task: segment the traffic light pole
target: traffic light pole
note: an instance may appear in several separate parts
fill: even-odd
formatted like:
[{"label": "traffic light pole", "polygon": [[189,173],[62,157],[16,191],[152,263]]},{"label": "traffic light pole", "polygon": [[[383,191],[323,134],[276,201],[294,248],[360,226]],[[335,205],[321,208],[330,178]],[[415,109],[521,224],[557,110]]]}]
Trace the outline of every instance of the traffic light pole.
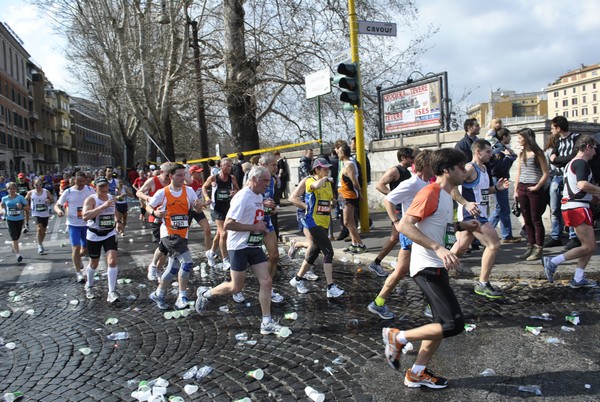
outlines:
[{"label": "traffic light pole", "polygon": [[368,196],[367,182],[366,161],[364,133],[363,103],[359,61],[358,22],[354,0],[348,0],[348,6],[350,34],[351,60],[357,67],[358,86],[360,102],[359,107],[354,106],[354,111],[356,142],[355,140],[356,150],[356,157],[361,167],[362,182],[361,185],[361,201],[359,204],[359,210],[361,233],[368,233],[370,228],[369,221]]}]

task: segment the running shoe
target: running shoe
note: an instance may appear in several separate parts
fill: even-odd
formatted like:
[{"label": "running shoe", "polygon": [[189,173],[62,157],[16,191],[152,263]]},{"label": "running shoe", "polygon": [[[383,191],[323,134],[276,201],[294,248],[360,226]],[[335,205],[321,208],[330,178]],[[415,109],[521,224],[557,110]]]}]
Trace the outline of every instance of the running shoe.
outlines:
[{"label": "running shoe", "polygon": [[260,333],[263,335],[273,334],[277,334],[281,329],[283,327],[276,322],[272,320],[271,321],[265,324],[266,323],[261,323]]},{"label": "running shoe", "polygon": [[207,304],[208,304],[209,300],[208,298],[204,296],[204,293],[210,289],[207,287],[199,287],[197,290],[197,299],[195,304],[195,308],[198,314],[203,315],[205,309]]},{"label": "running shoe", "polygon": [[366,253],[368,250],[366,246],[367,245],[361,244],[359,245],[354,245],[350,247],[351,249],[350,253],[359,254]]},{"label": "running shoe", "polygon": [[382,337],[385,348],[385,358],[387,362],[393,369],[398,370],[400,369],[400,358],[402,349],[405,345],[401,343],[397,340],[397,336],[400,331],[396,328],[382,328]]},{"label": "running shoe", "polygon": [[439,389],[447,387],[448,383],[448,380],[442,377],[436,376],[430,369],[425,369],[420,375],[413,373],[411,369],[408,369],[405,376],[404,383],[407,387],[414,388],[418,388],[422,386],[435,389]]},{"label": "running shoe", "polygon": [[77,272],[76,277],[76,281],[79,283],[81,283],[85,282],[85,278],[84,276],[81,272]]},{"label": "running shoe", "polygon": [[223,270],[225,271],[230,269],[231,268],[231,264],[229,258],[223,258]]},{"label": "running shoe", "polygon": [[381,265],[374,262],[372,262],[368,267],[370,271],[376,274],[377,276],[384,277],[388,276],[388,274],[383,268]]},{"label": "running shoe", "polygon": [[581,281],[576,281],[573,279],[570,281],[569,286],[574,289],[588,287],[596,287],[598,286],[597,282],[593,280],[589,280],[584,277]]},{"label": "running shoe", "polygon": [[295,256],[297,250],[296,245],[297,240],[296,239],[292,239],[288,251],[288,257],[292,260]]},{"label": "running shoe", "polygon": [[43,245],[38,245],[37,251],[40,255],[44,253],[44,249]]},{"label": "running shoe", "polygon": [[318,280],[318,276],[311,270],[310,270],[306,272],[303,277],[304,279],[310,281],[314,281]]},{"label": "running shoe", "polygon": [[188,300],[187,296],[179,296],[176,301],[175,305],[176,309],[183,309],[187,308],[189,303],[189,298]]},{"label": "running shoe", "polygon": [[337,284],[332,284],[332,286],[327,288],[327,298],[336,298],[341,296],[344,292],[344,290],[336,285]]},{"label": "running shoe", "polygon": [[552,263],[551,259],[553,258],[549,257],[543,257],[542,261],[545,274],[547,278],[550,283],[554,282],[554,274],[556,271],[558,267],[556,264]]},{"label": "running shoe", "polygon": [[158,308],[162,310],[166,310],[168,308],[168,304],[165,302],[164,295],[163,296],[159,296],[156,292],[152,292],[150,295],[150,299],[155,302]]},{"label": "running shoe", "polygon": [[479,295],[484,296],[490,299],[499,299],[504,297],[504,293],[500,290],[498,288],[494,287],[488,282],[484,285],[477,281],[474,288],[474,292]]},{"label": "running shoe", "polygon": [[284,301],[284,297],[281,294],[274,292],[272,289],[271,298],[272,303],[274,303],[278,304],[283,302]]},{"label": "running shoe", "polygon": [[290,280],[290,285],[294,286],[298,292],[298,293],[302,294],[306,294],[310,290],[306,287],[305,280],[303,280],[297,281],[295,277]]},{"label": "running shoe", "polygon": [[396,316],[387,308],[387,305],[379,306],[376,305],[375,302],[371,302],[368,306],[368,310],[373,313],[376,314],[382,319],[387,320],[392,319]]},{"label": "running shoe", "polygon": [[91,287],[85,286],[85,294],[87,299],[91,299],[90,300],[95,298],[95,296],[94,292],[93,287]]},{"label": "running shoe", "polygon": [[151,281],[159,281],[160,277],[160,275],[158,274],[156,266],[150,265],[149,264],[148,269],[147,278]]},{"label": "running shoe", "polygon": [[245,297],[243,293],[244,292],[237,292],[239,293],[234,293],[232,296],[233,300],[237,303],[242,303],[245,301]]},{"label": "running shoe", "polygon": [[23,257],[21,255],[17,255],[17,263],[21,263],[23,261]]},{"label": "running shoe", "polygon": [[207,259],[207,262],[210,267],[214,267],[216,264],[216,257],[215,253],[211,250],[209,250],[205,252],[205,255]]},{"label": "running shoe", "polygon": [[113,292],[108,292],[107,298],[107,302],[111,304],[115,303],[115,302],[119,301],[119,296],[117,292],[115,291],[111,291]]}]

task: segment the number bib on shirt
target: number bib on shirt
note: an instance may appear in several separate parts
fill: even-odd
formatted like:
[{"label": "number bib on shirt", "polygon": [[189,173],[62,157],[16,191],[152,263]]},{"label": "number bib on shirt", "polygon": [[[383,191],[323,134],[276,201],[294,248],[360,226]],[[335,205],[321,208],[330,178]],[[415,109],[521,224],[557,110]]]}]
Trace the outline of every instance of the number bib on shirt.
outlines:
[{"label": "number bib on shirt", "polygon": [[82,219],[82,211],[83,207],[77,207],[77,209],[76,214],[77,218]]},{"label": "number bib on shirt", "polygon": [[489,188],[484,188],[486,189],[481,189],[481,199],[480,206],[484,206],[487,207],[489,203]]},{"label": "number bib on shirt", "polygon": [[20,194],[25,193],[29,190],[28,189],[27,185],[22,185],[24,186],[17,186],[17,192]]},{"label": "number bib on shirt", "polygon": [[170,217],[171,223],[171,227],[174,229],[178,229],[187,228],[188,226],[188,215],[171,215]]},{"label": "number bib on shirt", "polygon": [[115,226],[115,222],[114,215],[99,215],[98,222],[98,226],[102,229],[111,229]]},{"label": "number bib on shirt", "polygon": [[13,207],[14,208],[8,208],[8,216],[20,216],[21,214],[21,210]]},{"label": "number bib on shirt", "polygon": [[445,248],[449,250],[456,242],[456,228],[454,223],[448,223],[446,227],[445,238]]},{"label": "number bib on shirt", "polygon": [[221,189],[217,189],[215,195],[215,200],[218,201],[228,201],[230,198],[230,190],[224,189],[226,190]]},{"label": "number bib on shirt", "polygon": [[317,203],[316,210],[316,214],[321,215],[330,215],[331,210],[330,205],[330,201],[328,200],[318,200]]},{"label": "number bib on shirt", "polygon": [[38,203],[40,204],[36,204],[35,207],[36,212],[46,212],[48,208],[47,209],[47,204],[43,203]]},{"label": "number bib on shirt", "polygon": [[263,242],[263,233],[255,233],[251,232],[249,235],[247,242],[247,245],[250,246],[256,247],[257,246],[262,246]]}]

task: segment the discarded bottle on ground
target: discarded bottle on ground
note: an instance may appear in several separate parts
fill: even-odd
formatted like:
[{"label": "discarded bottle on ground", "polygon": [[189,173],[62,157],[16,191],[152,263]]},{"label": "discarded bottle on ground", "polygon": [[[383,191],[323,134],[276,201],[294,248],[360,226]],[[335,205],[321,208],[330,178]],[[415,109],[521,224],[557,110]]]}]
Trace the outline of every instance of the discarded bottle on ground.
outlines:
[{"label": "discarded bottle on ground", "polygon": [[19,398],[23,396],[23,393],[18,391],[11,393],[12,392],[8,392],[3,395],[4,399],[5,402],[12,402]]},{"label": "discarded bottle on ground", "polygon": [[107,335],[107,339],[110,340],[120,340],[129,339],[129,333],[127,332],[116,332],[118,333],[114,333]]},{"label": "discarded bottle on ground", "polygon": [[533,393],[537,396],[542,396],[542,392],[541,391],[540,386],[534,385],[530,385],[528,386],[519,386],[518,389],[519,391]]}]

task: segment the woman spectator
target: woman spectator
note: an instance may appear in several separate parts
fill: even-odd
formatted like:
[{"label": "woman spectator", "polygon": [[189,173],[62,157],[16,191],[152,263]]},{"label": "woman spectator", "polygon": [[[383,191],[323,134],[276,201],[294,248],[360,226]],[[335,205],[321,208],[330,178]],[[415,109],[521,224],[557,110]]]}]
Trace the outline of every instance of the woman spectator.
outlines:
[{"label": "woman spectator", "polygon": [[549,176],[548,163],[545,155],[536,142],[534,132],[528,128],[524,128],[518,131],[518,142],[522,149],[519,155],[518,162],[515,199],[519,201],[527,235],[527,251],[518,258],[530,261],[542,259],[545,231],[542,219],[542,215],[546,209],[547,197],[545,184]]}]

